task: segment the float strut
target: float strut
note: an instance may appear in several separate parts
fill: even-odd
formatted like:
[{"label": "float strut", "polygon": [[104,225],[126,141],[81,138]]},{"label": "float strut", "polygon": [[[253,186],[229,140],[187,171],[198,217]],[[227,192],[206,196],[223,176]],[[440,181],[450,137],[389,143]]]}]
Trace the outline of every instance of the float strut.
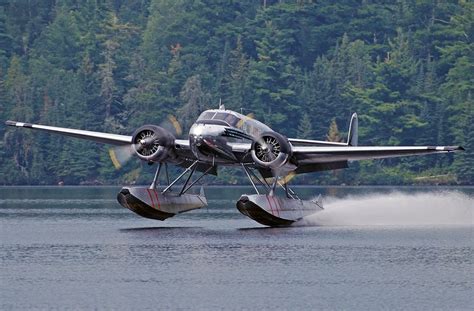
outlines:
[{"label": "float strut", "polygon": [[[250,168],[249,170],[249,174],[250,172],[252,176],[268,191],[270,191],[270,185],[266,182],[265,177],[264,179],[262,175],[262,179],[260,179]],[[263,179],[263,182],[262,180]]]},{"label": "float strut", "polygon": [[258,195],[260,194],[257,187],[256,186],[251,177],[246,166],[242,163],[241,164],[247,176],[255,190]]},{"label": "float strut", "polygon": [[190,173],[182,187],[181,192],[180,190],[179,196],[183,194],[185,191],[186,187],[194,173],[196,169],[196,165],[195,167],[194,165]]},{"label": "float strut", "polygon": [[270,196],[273,196],[278,182],[278,176],[273,177],[275,178],[275,179],[271,187],[271,189],[269,193]]},{"label": "float strut", "polygon": [[170,184],[170,180],[168,170],[168,166],[166,162],[165,163],[165,169],[167,182],[168,186]]},{"label": "float strut", "polygon": [[289,195],[292,199],[299,199],[299,198],[295,191],[294,191],[289,187],[288,186],[286,182],[285,185],[283,185],[279,182],[278,181],[278,185],[283,188],[285,189],[285,190]]},{"label": "float strut", "polygon": [[199,161],[200,160],[197,160],[192,164],[182,173],[171,183],[162,191],[162,194],[164,194],[178,181],[188,172],[196,166]]},{"label": "float strut", "polygon": [[152,182],[150,186],[149,185],[149,189],[156,189],[156,185],[159,177],[162,166],[162,163],[160,162],[158,167],[156,171]]},{"label": "float strut", "polygon": [[207,175],[207,173],[214,167],[210,166],[204,173],[195,180],[186,188],[181,192],[183,193],[187,192],[190,188],[206,175]]}]

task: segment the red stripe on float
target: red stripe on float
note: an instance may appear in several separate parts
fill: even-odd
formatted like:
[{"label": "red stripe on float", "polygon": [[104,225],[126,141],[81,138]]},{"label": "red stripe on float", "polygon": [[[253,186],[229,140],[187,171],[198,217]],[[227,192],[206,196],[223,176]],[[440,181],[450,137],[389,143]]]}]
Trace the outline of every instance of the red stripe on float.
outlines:
[{"label": "red stripe on float", "polygon": [[155,195],[158,207],[156,208],[160,209],[161,207],[158,195],[156,189],[153,189],[153,191]]},{"label": "red stripe on float", "polygon": [[150,199],[152,203],[152,207],[155,208],[155,204],[152,196],[150,192],[150,189],[146,189]]},{"label": "red stripe on float", "polygon": [[274,197],[272,197],[275,204],[275,208],[277,212],[278,216],[280,216],[280,206],[278,198]]},{"label": "red stripe on float", "polygon": [[273,214],[274,216],[273,207],[270,200],[268,195],[266,195],[267,200],[269,204],[272,216]]}]

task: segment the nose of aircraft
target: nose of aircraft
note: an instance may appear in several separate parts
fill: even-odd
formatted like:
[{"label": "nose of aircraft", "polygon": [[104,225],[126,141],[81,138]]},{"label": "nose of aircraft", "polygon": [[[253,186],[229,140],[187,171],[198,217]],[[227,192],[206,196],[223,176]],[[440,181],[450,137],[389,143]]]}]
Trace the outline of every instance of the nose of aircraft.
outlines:
[{"label": "nose of aircraft", "polygon": [[155,142],[154,141],[153,137],[149,137],[151,138],[140,139],[139,142],[140,146],[142,146],[142,147],[151,145]]}]

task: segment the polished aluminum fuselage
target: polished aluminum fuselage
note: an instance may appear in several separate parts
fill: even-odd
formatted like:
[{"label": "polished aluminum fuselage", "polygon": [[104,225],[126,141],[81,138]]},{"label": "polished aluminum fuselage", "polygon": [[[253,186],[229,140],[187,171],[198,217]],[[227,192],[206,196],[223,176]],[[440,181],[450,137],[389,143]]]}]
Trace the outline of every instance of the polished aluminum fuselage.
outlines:
[{"label": "polished aluminum fuselage", "polygon": [[248,146],[257,137],[264,132],[272,130],[268,126],[256,120],[233,111],[225,110],[206,110],[201,115],[191,128],[189,134],[189,145],[195,157],[201,161],[216,164],[236,164],[242,160],[237,158],[236,152],[235,148],[240,145],[244,145]]}]

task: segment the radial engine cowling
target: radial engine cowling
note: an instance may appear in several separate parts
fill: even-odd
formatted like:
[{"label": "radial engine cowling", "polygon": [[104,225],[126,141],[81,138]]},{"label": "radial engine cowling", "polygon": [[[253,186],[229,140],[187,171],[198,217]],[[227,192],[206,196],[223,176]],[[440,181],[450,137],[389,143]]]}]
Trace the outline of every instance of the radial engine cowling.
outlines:
[{"label": "radial engine cowling", "polygon": [[169,157],[172,157],[174,153],[174,149],[175,137],[167,130],[161,127],[153,125],[144,125],[134,132],[132,141],[134,150],[140,159],[150,162],[160,162]]},{"label": "radial engine cowling", "polygon": [[291,146],[286,137],[276,132],[264,132],[258,139],[253,142],[251,151],[251,155],[255,163],[261,167],[268,168],[273,170],[281,168],[286,165],[287,165],[292,153]]}]

